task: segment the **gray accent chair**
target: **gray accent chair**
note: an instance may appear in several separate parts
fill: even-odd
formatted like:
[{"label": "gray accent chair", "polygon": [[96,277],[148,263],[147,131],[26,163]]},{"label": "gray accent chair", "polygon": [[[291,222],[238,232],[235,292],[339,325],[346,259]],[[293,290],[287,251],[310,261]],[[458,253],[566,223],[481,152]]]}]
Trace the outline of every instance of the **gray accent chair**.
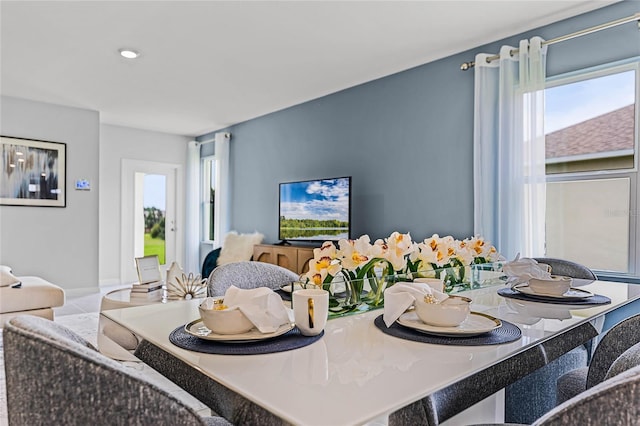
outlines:
[{"label": "gray accent chair", "polygon": [[[530,423],[555,407],[557,398],[556,393],[556,383],[559,377],[575,369],[587,367],[592,342],[590,341],[565,354],[551,363],[525,377],[517,382],[505,387],[505,421],[516,423]],[[551,272],[555,275],[561,275],[579,279],[596,280],[596,276],[590,269],[583,265],[568,260],[553,258],[533,258],[538,262],[551,266]]]},{"label": "gray accent chair", "polygon": [[555,275],[561,275],[579,279],[596,280],[597,278],[593,271],[592,271],[586,266],[567,260],[554,258],[534,258],[538,263],[542,263],[551,266],[551,273]]},{"label": "gray accent chair", "polygon": [[640,365],[616,375],[608,377],[605,381],[584,392],[560,405],[533,422],[532,426],[568,425],[615,425],[628,426],[640,424]]},{"label": "gray accent chair", "polygon": [[606,373],[605,380],[615,376],[623,372],[631,369],[637,366],[640,366],[640,343],[637,343],[629,348],[618,357],[613,363]]},{"label": "gray accent chair", "polygon": [[4,360],[6,377],[8,420],[11,425],[83,425],[98,424],[133,425],[231,425],[222,417],[201,417],[182,401],[146,380],[140,373],[100,354],[92,345],[70,330],[49,320],[34,316],[24,315],[12,319],[4,328]]},{"label": "gray accent chair", "polygon": [[267,287],[275,290],[286,284],[299,280],[298,274],[280,266],[258,261],[242,261],[219,266],[213,270],[208,278],[208,296],[223,296],[228,288],[232,285],[242,289],[251,289],[259,287]]},{"label": "gray accent chair", "polygon": [[640,313],[622,321],[613,327],[601,338],[599,343],[595,349],[594,354],[588,367],[584,367],[567,372],[558,379],[557,384],[557,405],[567,400],[603,381],[615,360],[623,353],[631,347],[635,347],[640,341]]}]

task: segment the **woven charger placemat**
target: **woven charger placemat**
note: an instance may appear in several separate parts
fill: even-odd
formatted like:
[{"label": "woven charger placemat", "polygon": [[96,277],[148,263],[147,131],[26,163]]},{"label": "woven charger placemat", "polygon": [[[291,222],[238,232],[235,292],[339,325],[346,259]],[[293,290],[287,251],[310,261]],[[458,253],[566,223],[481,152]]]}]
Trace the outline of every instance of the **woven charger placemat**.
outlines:
[{"label": "woven charger placemat", "polygon": [[235,355],[251,355],[272,353],[286,351],[303,347],[311,344],[317,341],[324,335],[324,331],[315,336],[303,336],[297,327],[280,336],[278,336],[268,339],[241,343],[223,342],[201,339],[186,332],[183,325],[170,332],[169,338],[170,342],[181,348],[198,352],[212,354]]},{"label": "woven charger placemat", "polygon": [[472,346],[493,345],[508,343],[520,339],[522,333],[519,327],[509,322],[502,320],[502,327],[480,335],[465,337],[449,337],[432,335],[415,330],[401,325],[396,322],[388,329],[384,322],[383,315],[379,315],[374,321],[375,326],[383,332],[392,336],[408,340],[425,343],[445,345]]},{"label": "woven charger placemat", "polygon": [[509,298],[526,301],[551,304],[574,305],[602,305],[611,303],[611,299],[605,296],[596,294],[587,298],[579,299],[574,299],[568,300],[556,298],[540,296],[532,296],[524,294],[510,288],[502,288],[497,291],[498,294],[504,297]]}]

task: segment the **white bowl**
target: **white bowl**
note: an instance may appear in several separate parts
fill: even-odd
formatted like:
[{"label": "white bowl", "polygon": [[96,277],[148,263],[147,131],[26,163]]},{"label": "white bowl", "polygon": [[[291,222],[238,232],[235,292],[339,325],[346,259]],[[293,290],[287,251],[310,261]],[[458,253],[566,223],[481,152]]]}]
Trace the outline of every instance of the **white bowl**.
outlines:
[{"label": "white bowl", "polygon": [[535,294],[546,295],[561,296],[571,289],[572,278],[564,276],[551,275],[550,279],[543,279],[531,278],[528,283],[529,287]]},{"label": "white bowl", "polygon": [[216,304],[213,309],[209,309],[199,306],[201,318],[205,326],[213,332],[217,334],[237,334],[246,333],[254,327],[253,323],[236,307],[228,308],[221,304]]},{"label": "white bowl", "polygon": [[447,327],[454,327],[459,325],[467,319],[470,313],[470,307],[471,299],[459,296],[450,296],[440,303],[430,303],[422,299],[417,299],[414,305],[417,314],[421,321],[429,325]]}]

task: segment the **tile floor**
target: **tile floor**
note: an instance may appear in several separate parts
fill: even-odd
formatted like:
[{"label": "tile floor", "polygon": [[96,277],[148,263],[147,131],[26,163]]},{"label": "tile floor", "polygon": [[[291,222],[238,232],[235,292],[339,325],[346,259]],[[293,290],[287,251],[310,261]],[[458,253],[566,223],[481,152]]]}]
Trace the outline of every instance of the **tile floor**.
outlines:
[{"label": "tile floor", "polygon": [[100,287],[100,289],[93,291],[87,291],[79,290],[75,292],[67,292],[66,300],[64,305],[60,307],[54,308],[54,313],[55,317],[87,313],[96,313],[100,311],[100,305],[102,297],[107,293],[117,289],[130,287],[130,285],[121,285],[117,286]]}]

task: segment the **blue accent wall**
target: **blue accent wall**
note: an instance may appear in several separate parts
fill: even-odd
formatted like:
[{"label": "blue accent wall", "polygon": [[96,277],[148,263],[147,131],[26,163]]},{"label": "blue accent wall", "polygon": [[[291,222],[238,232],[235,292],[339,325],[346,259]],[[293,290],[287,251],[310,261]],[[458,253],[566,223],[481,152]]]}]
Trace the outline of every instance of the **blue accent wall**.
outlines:
[{"label": "blue accent wall", "polygon": [[[231,228],[240,232],[260,231],[265,235],[265,243],[277,242],[278,222],[278,186],[280,182],[344,176],[353,176],[352,207],[353,237],[368,233],[372,239],[386,237],[393,231],[410,232],[415,241],[436,234],[465,238],[473,234],[473,120],[474,72],[458,70],[462,62],[473,60],[476,52],[497,53],[502,44],[517,46],[520,39],[537,35],[550,39],[640,12],[640,1],[625,1],[571,19],[503,40],[273,113],[227,128],[232,134],[230,149],[232,184]],[[640,55],[640,33],[633,22],[622,26],[551,46],[548,55],[548,76]],[[211,139],[211,133],[197,139]]]}]

